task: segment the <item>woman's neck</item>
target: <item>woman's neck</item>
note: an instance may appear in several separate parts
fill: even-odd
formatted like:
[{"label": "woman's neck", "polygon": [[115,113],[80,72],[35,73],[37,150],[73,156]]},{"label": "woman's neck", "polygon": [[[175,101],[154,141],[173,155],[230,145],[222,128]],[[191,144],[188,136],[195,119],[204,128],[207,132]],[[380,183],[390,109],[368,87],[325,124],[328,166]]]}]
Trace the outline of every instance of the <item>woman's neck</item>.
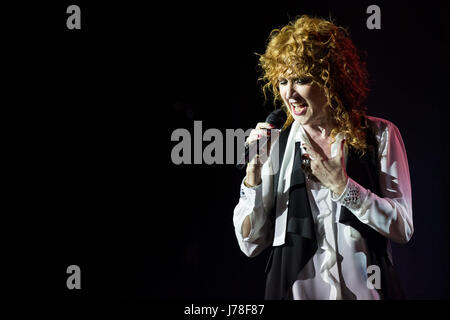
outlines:
[{"label": "woman's neck", "polygon": [[302,126],[308,135],[314,139],[319,139],[324,140],[328,139],[330,135],[333,128],[331,121],[322,121],[322,122],[314,124],[306,125]]}]

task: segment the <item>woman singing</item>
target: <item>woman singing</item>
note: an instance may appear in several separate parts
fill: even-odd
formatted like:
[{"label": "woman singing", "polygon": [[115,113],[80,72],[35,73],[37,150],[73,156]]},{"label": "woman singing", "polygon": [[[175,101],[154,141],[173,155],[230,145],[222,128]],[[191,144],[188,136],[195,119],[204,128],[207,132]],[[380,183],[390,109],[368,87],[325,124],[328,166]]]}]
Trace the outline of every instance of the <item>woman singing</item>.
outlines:
[{"label": "woman singing", "polygon": [[[404,296],[393,266],[390,241],[407,244],[413,233],[411,189],[407,156],[400,132],[394,124],[384,119],[367,116],[363,104],[368,92],[366,68],[346,30],[327,20],[303,16],[281,28],[272,31],[265,53],[260,56],[260,65],[263,71],[264,90],[272,93],[275,101],[281,102],[287,118],[282,130],[266,152],[269,157],[256,157],[247,165],[245,178],[242,183],[240,200],[234,211],[233,223],[240,248],[249,257],[257,255],[267,248],[271,250],[267,266],[266,299],[324,300],[345,299],[400,299]],[[260,122],[247,138],[248,145],[271,134],[272,124]]]}]

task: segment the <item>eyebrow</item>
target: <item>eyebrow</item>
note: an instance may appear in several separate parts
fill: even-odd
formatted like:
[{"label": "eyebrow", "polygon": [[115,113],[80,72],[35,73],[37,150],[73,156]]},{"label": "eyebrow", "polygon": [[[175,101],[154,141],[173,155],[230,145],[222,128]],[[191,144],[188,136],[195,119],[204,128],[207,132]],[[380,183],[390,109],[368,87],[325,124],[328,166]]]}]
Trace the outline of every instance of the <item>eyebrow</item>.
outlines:
[{"label": "eyebrow", "polygon": [[278,80],[292,80],[301,79],[310,78],[306,75],[292,75],[294,76],[285,77],[287,76],[282,76],[278,77]]}]

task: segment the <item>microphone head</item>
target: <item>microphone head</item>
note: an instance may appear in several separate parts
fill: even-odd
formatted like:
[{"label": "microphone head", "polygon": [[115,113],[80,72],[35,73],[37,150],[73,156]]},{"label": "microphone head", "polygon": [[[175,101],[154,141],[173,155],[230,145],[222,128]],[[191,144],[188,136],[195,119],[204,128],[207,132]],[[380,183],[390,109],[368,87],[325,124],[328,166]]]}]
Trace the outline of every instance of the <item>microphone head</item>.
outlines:
[{"label": "microphone head", "polygon": [[267,122],[273,125],[277,129],[281,129],[283,126],[287,118],[287,116],[285,112],[282,108],[279,108],[270,113],[267,117],[265,122]]}]

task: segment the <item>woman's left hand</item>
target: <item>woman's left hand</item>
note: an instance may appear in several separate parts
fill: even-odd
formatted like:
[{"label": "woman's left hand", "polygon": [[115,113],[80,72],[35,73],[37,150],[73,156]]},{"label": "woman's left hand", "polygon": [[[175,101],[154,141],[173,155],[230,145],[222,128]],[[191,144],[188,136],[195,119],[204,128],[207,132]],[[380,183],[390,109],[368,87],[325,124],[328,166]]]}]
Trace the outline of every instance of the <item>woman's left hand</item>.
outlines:
[{"label": "woman's left hand", "polygon": [[342,140],[338,153],[335,157],[325,160],[316,152],[313,149],[310,145],[302,143],[302,147],[311,160],[310,164],[311,172],[320,183],[331,190],[337,196],[341,195],[345,189],[348,178],[345,167],[344,150],[345,144],[345,140]]}]

